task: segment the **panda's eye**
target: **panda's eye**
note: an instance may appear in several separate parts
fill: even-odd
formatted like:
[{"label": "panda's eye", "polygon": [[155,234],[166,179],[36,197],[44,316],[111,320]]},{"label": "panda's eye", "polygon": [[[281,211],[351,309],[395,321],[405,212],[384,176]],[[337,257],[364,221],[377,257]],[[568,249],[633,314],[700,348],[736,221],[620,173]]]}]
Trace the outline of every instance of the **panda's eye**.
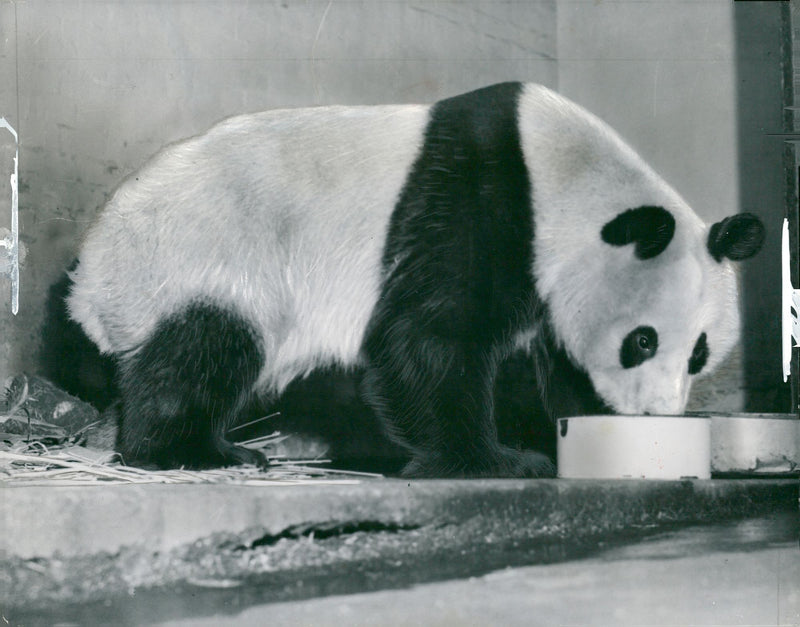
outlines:
[{"label": "panda's eye", "polygon": [[693,375],[697,374],[702,370],[706,363],[709,355],[709,350],[707,342],[707,337],[704,331],[699,337],[695,345],[691,356],[688,363],[688,374]]},{"label": "panda's eye", "polygon": [[654,328],[647,326],[640,326],[629,333],[623,340],[620,351],[620,361],[623,368],[631,368],[639,365],[655,355],[658,347],[658,335]]}]

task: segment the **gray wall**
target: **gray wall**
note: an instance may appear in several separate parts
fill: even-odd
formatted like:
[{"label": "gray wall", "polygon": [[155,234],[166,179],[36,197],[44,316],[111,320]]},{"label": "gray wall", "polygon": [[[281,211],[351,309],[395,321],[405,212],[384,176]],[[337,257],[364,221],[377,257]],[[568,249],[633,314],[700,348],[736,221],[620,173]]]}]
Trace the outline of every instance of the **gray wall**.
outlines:
[{"label": "gray wall", "polygon": [[588,2],[577,0],[560,0],[558,4],[558,80],[561,93],[583,104],[608,122],[631,142],[656,171],[675,187],[704,219],[714,222],[738,210],[736,78],[733,3],[726,1],[616,1]]},{"label": "gray wall", "polygon": [[32,0],[14,4],[0,3],[0,80],[0,109],[21,135],[20,223],[29,254],[23,274],[20,315],[11,318],[5,281],[0,278],[0,380],[22,369],[32,369],[46,289],[75,255],[77,240],[117,182],[167,142],[201,131],[218,119],[236,113],[279,107],[335,103],[428,102],[500,80],[519,79],[557,85],[555,0],[492,3],[478,2],[288,0],[284,1],[210,1],[136,0],[97,2]]},{"label": "gray wall", "polygon": [[[500,80],[532,80],[556,87],[609,121],[672,183],[707,221],[739,210],[735,48],[732,4],[727,0],[656,0],[540,0],[499,1],[367,0],[201,1],[137,0],[98,2],[32,0],[0,6],[0,110],[18,129],[22,139],[20,220],[29,255],[22,277],[21,312],[15,319],[10,316],[6,282],[0,278],[0,376],[32,368],[45,291],[74,255],[80,236],[116,183],[166,142],[200,131],[225,115],[274,107],[338,103],[427,102]],[[0,227],[6,225],[5,205],[0,205]]]}]

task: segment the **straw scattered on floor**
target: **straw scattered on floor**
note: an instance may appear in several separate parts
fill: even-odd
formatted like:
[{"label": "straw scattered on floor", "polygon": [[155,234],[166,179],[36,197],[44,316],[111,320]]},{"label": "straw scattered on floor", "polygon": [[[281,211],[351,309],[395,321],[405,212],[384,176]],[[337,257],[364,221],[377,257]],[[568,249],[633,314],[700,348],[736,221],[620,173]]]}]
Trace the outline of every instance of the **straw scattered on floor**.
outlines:
[{"label": "straw scattered on floor", "polygon": [[[325,466],[331,462],[326,459],[292,460],[271,458],[269,468],[263,469],[250,465],[204,470],[146,470],[122,464],[115,453],[86,448],[71,444],[50,446],[38,441],[30,442],[6,436],[0,443],[0,481],[7,485],[44,485],[59,486],[160,483],[168,484],[189,483],[224,483],[259,486],[297,484],[353,484],[365,478],[376,478],[382,475],[333,469]],[[258,439],[259,448],[266,448],[286,437],[277,433]]]},{"label": "straw scattered on floor", "polygon": [[236,432],[246,427],[251,428],[261,423],[264,428],[276,414],[271,414],[234,427],[228,431],[228,438],[243,446],[261,451],[270,461],[270,466],[264,470],[253,465],[205,470],[146,470],[126,465],[112,449],[116,434],[116,423],[112,413],[99,414],[93,407],[70,395],[42,377],[21,373],[8,379],[0,399],[0,481],[5,485],[77,485],[167,483],[232,483],[240,485],[269,485],[337,483],[355,483],[367,477],[373,478],[382,476],[329,468],[330,460],[317,457],[312,459],[286,459],[287,449],[282,443],[292,436],[277,432],[246,440],[238,438]]}]

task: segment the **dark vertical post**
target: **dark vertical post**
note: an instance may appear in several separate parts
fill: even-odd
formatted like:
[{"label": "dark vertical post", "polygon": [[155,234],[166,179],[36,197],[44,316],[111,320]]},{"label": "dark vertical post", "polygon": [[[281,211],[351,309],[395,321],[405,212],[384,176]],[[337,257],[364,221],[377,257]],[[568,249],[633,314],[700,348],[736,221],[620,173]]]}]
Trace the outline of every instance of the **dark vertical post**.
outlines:
[{"label": "dark vertical post", "polygon": [[763,250],[753,261],[743,264],[743,350],[746,410],[756,412],[787,412],[790,407],[790,386],[783,383],[781,356],[781,228],[787,200],[787,167],[785,141],[793,129],[787,126],[791,118],[785,114],[784,64],[791,62],[791,55],[785,58],[789,2],[734,2],[736,52],[740,199],[742,210],[758,214],[765,224],[767,234]]},{"label": "dark vertical post", "polygon": [[[783,2],[782,6],[783,88],[784,113],[783,124],[784,131],[792,134],[792,140],[784,142],[784,168],[786,173],[785,216],[788,220],[789,232],[790,264],[791,282],[796,288],[800,279],[800,199],[798,195],[800,188],[800,137],[796,120],[800,109],[800,90],[797,85],[800,78],[796,74],[796,69],[800,69],[800,17],[797,13],[798,5],[794,2]],[[792,348],[790,409],[792,413],[800,414],[800,352]]]}]

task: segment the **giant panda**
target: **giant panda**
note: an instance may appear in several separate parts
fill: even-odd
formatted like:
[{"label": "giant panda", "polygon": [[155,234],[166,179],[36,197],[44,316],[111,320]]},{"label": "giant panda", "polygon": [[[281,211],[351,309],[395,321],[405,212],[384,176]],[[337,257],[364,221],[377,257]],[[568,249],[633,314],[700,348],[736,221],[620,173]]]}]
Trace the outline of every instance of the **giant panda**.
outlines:
[{"label": "giant panda", "polygon": [[120,185],[85,236],[66,299],[69,314],[102,353],[117,363],[121,418],[117,447],[127,463],[165,467],[266,462],[259,453],[228,443],[224,434],[253,395],[276,396],[293,380],[328,365],[363,368],[363,394],[393,440],[408,452],[408,476],[548,476],[554,464],[544,455],[498,444],[491,392],[499,362],[520,347],[534,356],[537,392],[550,417],[598,412],[676,414],[683,412],[692,379],[720,364],[738,338],[737,280],[732,263],[758,252],[764,227],[753,214],[733,215],[709,227],[605,122],[541,85],[511,82],[494,85],[427,105],[322,107],[271,111],[228,118],[202,135],[168,146]]}]

